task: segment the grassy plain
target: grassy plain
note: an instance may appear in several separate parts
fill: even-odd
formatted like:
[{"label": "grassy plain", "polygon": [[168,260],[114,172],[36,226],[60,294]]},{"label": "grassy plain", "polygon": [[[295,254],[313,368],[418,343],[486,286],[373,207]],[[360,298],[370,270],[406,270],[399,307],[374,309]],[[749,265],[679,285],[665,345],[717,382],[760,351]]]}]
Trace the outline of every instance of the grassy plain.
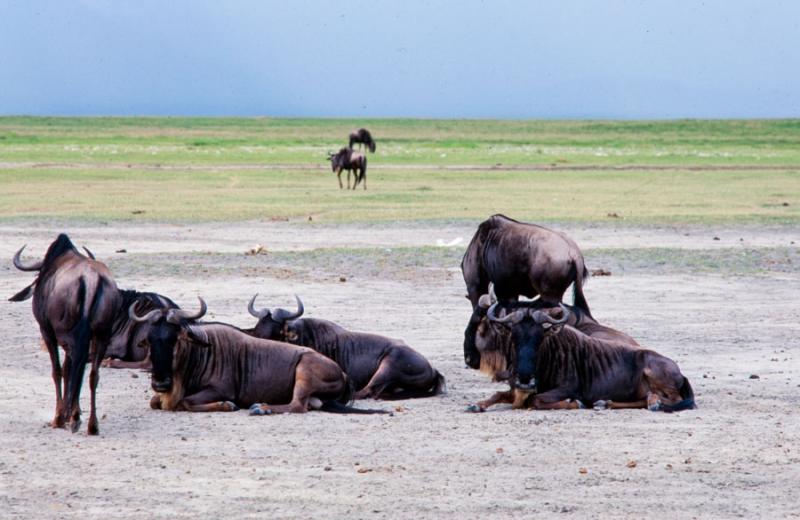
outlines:
[{"label": "grassy plain", "polygon": [[[448,219],[479,219],[497,211],[530,220],[607,220],[613,214],[631,223],[761,221],[794,223],[800,218],[800,120],[619,122],[593,121],[496,121],[173,118],[48,118],[0,117],[0,218],[52,217],[97,220],[197,220],[292,219],[328,222]],[[341,192],[325,161],[326,153],[343,145],[351,128],[369,126],[378,141],[377,153],[369,156],[368,192]]]}]

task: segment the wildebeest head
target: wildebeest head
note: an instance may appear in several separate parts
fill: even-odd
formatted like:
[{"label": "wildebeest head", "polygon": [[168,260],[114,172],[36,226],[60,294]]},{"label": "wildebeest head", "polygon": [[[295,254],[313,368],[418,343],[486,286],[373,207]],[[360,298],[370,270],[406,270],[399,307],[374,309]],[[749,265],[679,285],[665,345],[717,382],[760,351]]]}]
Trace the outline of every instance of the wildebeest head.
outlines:
[{"label": "wildebeest head", "polygon": [[569,310],[561,304],[557,307],[540,309],[525,307],[516,309],[509,312],[503,317],[499,317],[496,313],[499,303],[494,303],[487,311],[487,317],[490,321],[509,327],[514,352],[513,375],[513,384],[518,389],[536,391],[536,364],[539,345],[549,336],[558,332],[569,318]]},{"label": "wildebeest head", "polygon": [[278,308],[273,311],[268,308],[255,309],[254,304],[258,294],[257,292],[248,303],[248,312],[259,320],[253,330],[253,334],[257,337],[261,338],[281,341],[285,340],[284,336],[284,326],[288,321],[296,319],[303,315],[304,311],[304,306],[299,296],[295,295],[297,303],[297,310],[293,312],[285,309]]},{"label": "wildebeest head", "polygon": [[351,156],[352,150],[346,147],[342,147],[337,153],[329,153],[328,157],[331,162],[331,168],[334,173],[341,169],[345,167],[349,161]]},{"label": "wildebeest head", "polygon": [[128,309],[129,315],[132,320],[140,323],[149,322],[150,326],[147,339],[150,346],[150,355],[152,363],[151,386],[157,392],[167,392],[172,389],[173,377],[173,361],[175,347],[182,333],[188,334],[191,338],[203,343],[207,343],[207,339],[192,328],[191,323],[205,315],[207,306],[203,299],[199,297],[200,305],[200,310],[194,313],[181,309],[174,308],[164,309],[155,309],[142,316],[135,315],[135,301]]}]

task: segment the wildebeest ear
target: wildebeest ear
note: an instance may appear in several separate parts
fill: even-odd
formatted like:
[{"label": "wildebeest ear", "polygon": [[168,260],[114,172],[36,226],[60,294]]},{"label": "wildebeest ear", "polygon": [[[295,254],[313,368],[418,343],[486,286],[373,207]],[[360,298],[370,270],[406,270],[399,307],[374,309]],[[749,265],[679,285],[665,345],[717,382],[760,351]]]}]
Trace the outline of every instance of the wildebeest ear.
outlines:
[{"label": "wildebeest ear", "polygon": [[492,301],[490,295],[488,294],[484,294],[479,298],[478,305],[479,307],[483,309],[487,309],[492,305]]},{"label": "wildebeest ear", "polygon": [[23,301],[28,299],[32,297],[33,292],[34,284],[32,284],[22,290],[9,298],[9,301],[16,302]]}]

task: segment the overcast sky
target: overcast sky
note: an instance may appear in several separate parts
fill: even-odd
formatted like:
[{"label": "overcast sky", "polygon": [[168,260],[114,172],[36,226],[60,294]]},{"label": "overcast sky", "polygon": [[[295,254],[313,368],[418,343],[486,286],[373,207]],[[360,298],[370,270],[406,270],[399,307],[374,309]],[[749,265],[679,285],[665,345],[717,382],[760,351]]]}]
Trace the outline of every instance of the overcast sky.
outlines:
[{"label": "overcast sky", "polygon": [[301,1],[211,1],[1,0],[0,5],[0,114],[105,115],[227,115],[490,118],[579,118],[800,117],[800,1],[728,0],[704,1],[568,1]]}]

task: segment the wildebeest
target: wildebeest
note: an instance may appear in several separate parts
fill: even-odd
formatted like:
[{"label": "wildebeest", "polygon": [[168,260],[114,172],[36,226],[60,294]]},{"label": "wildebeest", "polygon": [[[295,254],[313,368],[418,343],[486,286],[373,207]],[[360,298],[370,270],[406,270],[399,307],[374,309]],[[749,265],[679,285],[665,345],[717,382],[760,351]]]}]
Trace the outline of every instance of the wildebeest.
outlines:
[{"label": "wildebeest", "polygon": [[367,157],[349,148],[344,147],[336,154],[330,153],[328,158],[331,162],[332,171],[336,173],[341,189],[343,188],[341,177],[341,171],[347,170],[347,188],[350,189],[350,172],[353,171],[354,175],[354,183],[352,188],[354,191],[356,187],[363,179],[363,186],[366,191],[367,187],[366,182]]},{"label": "wildebeest", "polygon": [[370,152],[374,153],[376,149],[376,144],[369,131],[365,128],[361,128],[354,131],[349,134],[349,148],[352,149],[355,143],[359,143],[359,150],[362,143],[368,148]]},{"label": "wildebeest", "polygon": [[294,313],[281,308],[271,312],[268,308],[256,310],[254,305],[257,294],[248,303],[248,312],[259,320],[255,327],[247,331],[258,337],[283,341],[310,348],[334,360],[351,379],[356,390],[355,399],[373,398],[388,399],[427,397],[444,392],[446,387],[444,376],[432,367],[426,358],[401,341],[370,333],[353,332],[327,320],[312,318],[300,318],[304,311],[302,301],[296,296],[298,308]]},{"label": "wildebeest", "polygon": [[141,322],[130,319],[128,309],[131,305],[135,305],[135,312],[140,315],[155,309],[162,309],[179,308],[174,302],[165,296],[151,292],[141,292],[133,290],[120,290],[121,304],[115,318],[109,346],[106,352],[106,357],[103,361],[102,366],[112,368],[128,368],[149,369],[151,365],[147,340],[150,322]]},{"label": "wildebeest", "polygon": [[695,408],[693,390],[687,378],[683,376],[675,362],[651,350],[636,348],[626,343],[593,338],[566,324],[570,312],[564,307],[538,309],[526,308],[516,309],[500,319],[494,312],[498,304],[494,304],[487,312],[488,319],[510,326],[515,352],[510,391],[497,393],[488,399],[470,407],[470,411],[481,411],[499,402],[512,403],[514,408],[530,407],[536,409],[572,409],[593,406],[597,408],[647,408],[653,411],[672,412]]},{"label": "wildebeest", "polygon": [[519,222],[497,213],[480,224],[463,257],[461,267],[473,313],[465,331],[464,356],[466,364],[473,368],[480,368],[480,354],[475,345],[475,331],[480,321],[477,307],[480,296],[487,293],[489,284],[493,283],[500,302],[515,301],[520,295],[532,298],[538,295],[543,302],[554,305],[559,303],[570,284],[574,284],[574,305],[591,317],[591,313],[583,292],[583,285],[589,274],[582,254],[576,243],[564,234],[536,225]]},{"label": "wildebeest", "polygon": [[204,315],[207,309],[205,302],[200,298],[201,309],[194,313],[179,309],[155,309],[142,316],[136,314],[134,304],[128,309],[132,320],[151,323],[148,336],[152,362],[151,385],[156,394],[151,400],[151,407],[170,411],[214,412],[235,411],[242,407],[250,407],[251,414],[258,415],[273,413],[304,413],[310,408],[346,413],[383,413],[383,411],[354,409],[343,404],[348,402],[353,390],[342,370],[331,360],[310,349],[253,337],[230,325],[219,323],[203,323],[195,321]]},{"label": "wildebeest", "polygon": [[[480,317],[480,321],[475,333],[475,343],[480,356],[480,370],[489,375],[496,381],[505,380],[508,375],[507,368],[513,365],[514,349],[510,347],[512,340],[511,333],[507,327],[493,324],[486,316],[486,312],[496,301],[490,288],[490,294],[481,295],[476,311]],[[632,337],[625,333],[599,323],[580,308],[570,305],[562,304],[569,312],[566,324],[575,328],[590,337],[624,343],[633,348],[640,348],[639,344]],[[512,302],[497,306],[494,311],[497,316],[503,316],[518,309],[530,308],[535,309],[543,308],[548,305],[538,299],[537,300]]]},{"label": "wildebeest", "polygon": [[[67,417],[73,433],[80,427],[80,412],[79,399],[86,363],[91,362],[90,379],[91,407],[87,433],[94,436],[99,432],[96,412],[96,390],[99,379],[99,366],[111,338],[114,318],[121,302],[115,281],[104,264],[83,255],[76,249],[66,234],[60,234],[49,247],[43,259],[32,264],[23,264],[20,257],[25,245],[14,255],[13,263],[19,270],[39,272],[33,283],[12,297],[9,301],[21,301],[33,296],[32,309],[51,359],[52,375],[56,391],[56,409],[52,427],[64,427]],[[59,344],[66,354],[62,366],[59,361]]]}]

